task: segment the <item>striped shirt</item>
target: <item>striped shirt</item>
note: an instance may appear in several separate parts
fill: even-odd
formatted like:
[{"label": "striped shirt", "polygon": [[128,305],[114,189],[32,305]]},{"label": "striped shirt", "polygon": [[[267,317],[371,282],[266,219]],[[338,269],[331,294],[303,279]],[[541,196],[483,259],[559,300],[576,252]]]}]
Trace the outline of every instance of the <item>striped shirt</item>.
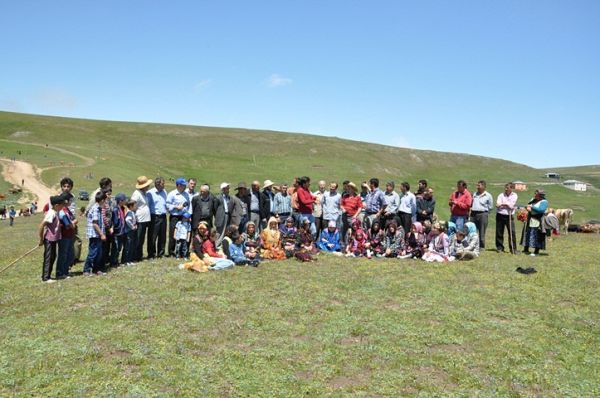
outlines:
[{"label": "striped shirt", "polygon": [[290,213],[292,212],[291,201],[291,196],[286,194],[285,196],[280,192],[279,192],[275,195],[274,199],[275,213],[280,214],[285,214]]},{"label": "striped shirt", "polygon": [[86,228],[87,238],[99,238],[100,236],[94,227],[94,224],[98,225],[103,235],[105,230],[104,225],[102,218],[101,209],[97,202],[90,208],[88,213],[87,220],[87,224]]}]

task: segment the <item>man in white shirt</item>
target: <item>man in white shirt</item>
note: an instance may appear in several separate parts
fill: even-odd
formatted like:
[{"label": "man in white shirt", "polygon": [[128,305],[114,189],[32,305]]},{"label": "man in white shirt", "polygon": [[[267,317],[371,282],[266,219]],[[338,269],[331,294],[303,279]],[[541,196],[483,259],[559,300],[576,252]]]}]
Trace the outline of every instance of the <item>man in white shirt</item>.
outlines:
[{"label": "man in white shirt", "polygon": [[416,198],[414,194],[410,190],[410,184],[407,182],[401,182],[401,190],[402,194],[400,197],[399,215],[400,223],[407,234],[410,230],[413,222],[416,222]]},{"label": "man in white shirt", "polygon": [[174,233],[177,222],[182,221],[184,213],[190,213],[191,201],[188,193],[186,189],[186,181],[183,177],[176,180],[176,188],[167,194],[167,210],[169,213],[169,239],[168,248],[169,256],[174,257],[175,255],[175,249],[176,241],[174,237]]},{"label": "man in white shirt", "polygon": [[384,197],[386,204],[384,212],[381,218],[381,228],[387,228],[387,226],[391,221],[395,221],[399,224],[398,212],[400,204],[400,196],[395,191],[395,183],[392,181],[386,183],[386,189],[384,193]]},{"label": "man in white shirt", "polygon": [[131,200],[136,202],[136,210],[135,214],[138,228],[137,231],[137,244],[135,249],[133,258],[135,262],[141,261],[143,257],[143,247],[146,236],[151,220],[151,215],[148,203],[147,192],[152,181],[145,176],[141,176],[137,178],[136,189],[131,196]]},{"label": "man in white shirt", "polygon": [[514,186],[512,183],[506,183],[504,192],[498,195],[496,203],[497,210],[496,219],[496,248],[497,252],[504,252],[504,229],[508,228],[509,246],[510,252],[514,254],[518,253],[516,249],[516,237],[514,219],[513,215],[514,215],[518,198],[517,194],[513,192]]}]

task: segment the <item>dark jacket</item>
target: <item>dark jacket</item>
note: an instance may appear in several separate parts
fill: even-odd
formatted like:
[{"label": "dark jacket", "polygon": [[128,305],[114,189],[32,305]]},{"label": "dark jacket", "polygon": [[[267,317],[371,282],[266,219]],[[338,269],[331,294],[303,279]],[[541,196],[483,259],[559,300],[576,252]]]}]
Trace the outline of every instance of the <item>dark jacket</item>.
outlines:
[{"label": "dark jacket", "polygon": [[192,204],[192,230],[196,231],[200,221],[206,221],[209,225],[209,230],[213,224],[213,218],[215,214],[215,198],[210,192],[206,200],[202,199],[201,195],[198,195],[193,198],[191,202]]},{"label": "dark jacket", "polygon": [[236,196],[240,201],[240,202],[245,204],[246,205],[248,220],[250,216],[249,212],[250,214],[251,199],[250,194],[247,193],[247,194],[243,196],[237,195]]},{"label": "dark jacket", "polygon": [[[435,210],[435,206],[436,202],[433,197],[429,200],[427,200],[422,197],[417,197],[416,203],[417,205],[417,216],[416,214],[417,221],[421,222],[427,220],[432,221],[432,216]],[[422,214],[423,210],[427,212],[427,216]]]},{"label": "dark jacket", "polygon": [[215,226],[219,232],[225,229],[230,224],[234,209],[236,201],[240,202],[235,196],[229,195],[229,200],[227,204],[228,208],[226,213],[225,208],[224,195],[221,193],[215,197]]},{"label": "dark jacket", "polygon": [[[259,201],[259,215],[261,219],[268,219],[270,216],[270,203],[266,203],[265,200],[266,195],[261,192],[257,192],[251,191],[250,195],[254,195],[258,197]],[[249,197],[249,202],[250,204],[251,200]],[[248,208],[250,209],[250,205]]]},{"label": "dark jacket", "polygon": [[[261,219],[268,218],[266,219],[270,218],[271,214],[271,199],[266,189],[264,189],[261,193],[262,200],[262,204],[260,205],[261,211]],[[271,190],[272,195],[274,196],[274,195]]]}]

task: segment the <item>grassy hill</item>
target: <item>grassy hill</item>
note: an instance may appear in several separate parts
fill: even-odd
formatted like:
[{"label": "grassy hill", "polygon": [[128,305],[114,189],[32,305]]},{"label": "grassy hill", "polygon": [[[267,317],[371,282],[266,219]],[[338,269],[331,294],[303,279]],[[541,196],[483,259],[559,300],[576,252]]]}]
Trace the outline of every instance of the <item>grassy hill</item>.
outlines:
[{"label": "grassy hill", "polygon": [[[377,176],[382,181],[407,181],[415,186],[418,179],[425,178],[436,191],[440,216],[447,217],[446,199],[458,179],[465,179],[473,189],[477,180],[484,179],[488,181],[489,190],[495,195],[502,191],[502,186],[506,181],[519,180],[528,182],[531,188],[529,192],[522,193],[520,203],[526,203],[535,188],[552,182],[543,178],[546,171],[503,160],[463,154],[407,149],[322,136],[229,128],[86,120],[0,112],[0,140],[2,157],[16,156],[46,169],[41,176],[48,185],[56,184],[62,176],[69,175],[76,181],[76,188],[94,189],[100,177],[107,175],[115,181],[115,190],[131,193],[136,177],[143,174],[152,177],[160,175],[168,179],[180,176],[194,177],[215,187],[222,181],[232,182],[271,179],[276,182],[291,181],[294,176],[307,175],[316,181],[320,179],[339,181],[346,179],[358,182]],[[594,208],[598,198],[598,191],[576,194],[559,185],[545,185],[552,207],[574,207],[576,221],[600,217],[600,209]],[[598,168],[577,168],[577,178],[600,185]]]}]

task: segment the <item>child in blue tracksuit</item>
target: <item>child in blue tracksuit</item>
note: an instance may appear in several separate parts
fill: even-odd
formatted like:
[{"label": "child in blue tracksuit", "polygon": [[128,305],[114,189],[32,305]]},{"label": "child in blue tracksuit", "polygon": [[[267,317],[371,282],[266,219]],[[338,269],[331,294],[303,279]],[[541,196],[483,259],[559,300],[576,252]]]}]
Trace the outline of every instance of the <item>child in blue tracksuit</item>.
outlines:
[{"label": "child in blue tracksuit", "polygon": [[135,213],[137,208],[137,202],[130,199],[127,203],[127,210],[125,216],[125,226],[124,233],[126,237],[125,242],[121,263],[127,265],[132,265],[135,258],[135,253],[137,242],[137,222]]},{"label": "child in blue tracksuit", "polygon": [[173,237],[176,243],[175,248],[175,255],[177,259],[182,258],[187,258],[188,252],[188,243],[190,239],[191,233],[191,228],[190,219],[191,215],[187,212],[184,212],[181,220],[177,222],[175,228]]},{"label": "child in blue tracksuit", "polygon": [[126,227],[125,220],[125,216],[127,209],[126,205],[127,199],[126,195],[122,193],[118,193],[115,198],[114,206],[112,210],[112,214],[113,236],[112,235],[113,242],[110,255],[110,262],[111,266],[115,267],[119,265],[119,255],[123,252],[127,237],[125,231]]},{"label": "child in blue tracksuit", "polygon": [[250,259],[245,256],[245,252],[246,248],[241,235],[236,233],[231,236],[232,242],[229,246],[229,259],[233,261],[235,265],[242,266],[248,266],[257,267],[259,263],[259,259]]}]

